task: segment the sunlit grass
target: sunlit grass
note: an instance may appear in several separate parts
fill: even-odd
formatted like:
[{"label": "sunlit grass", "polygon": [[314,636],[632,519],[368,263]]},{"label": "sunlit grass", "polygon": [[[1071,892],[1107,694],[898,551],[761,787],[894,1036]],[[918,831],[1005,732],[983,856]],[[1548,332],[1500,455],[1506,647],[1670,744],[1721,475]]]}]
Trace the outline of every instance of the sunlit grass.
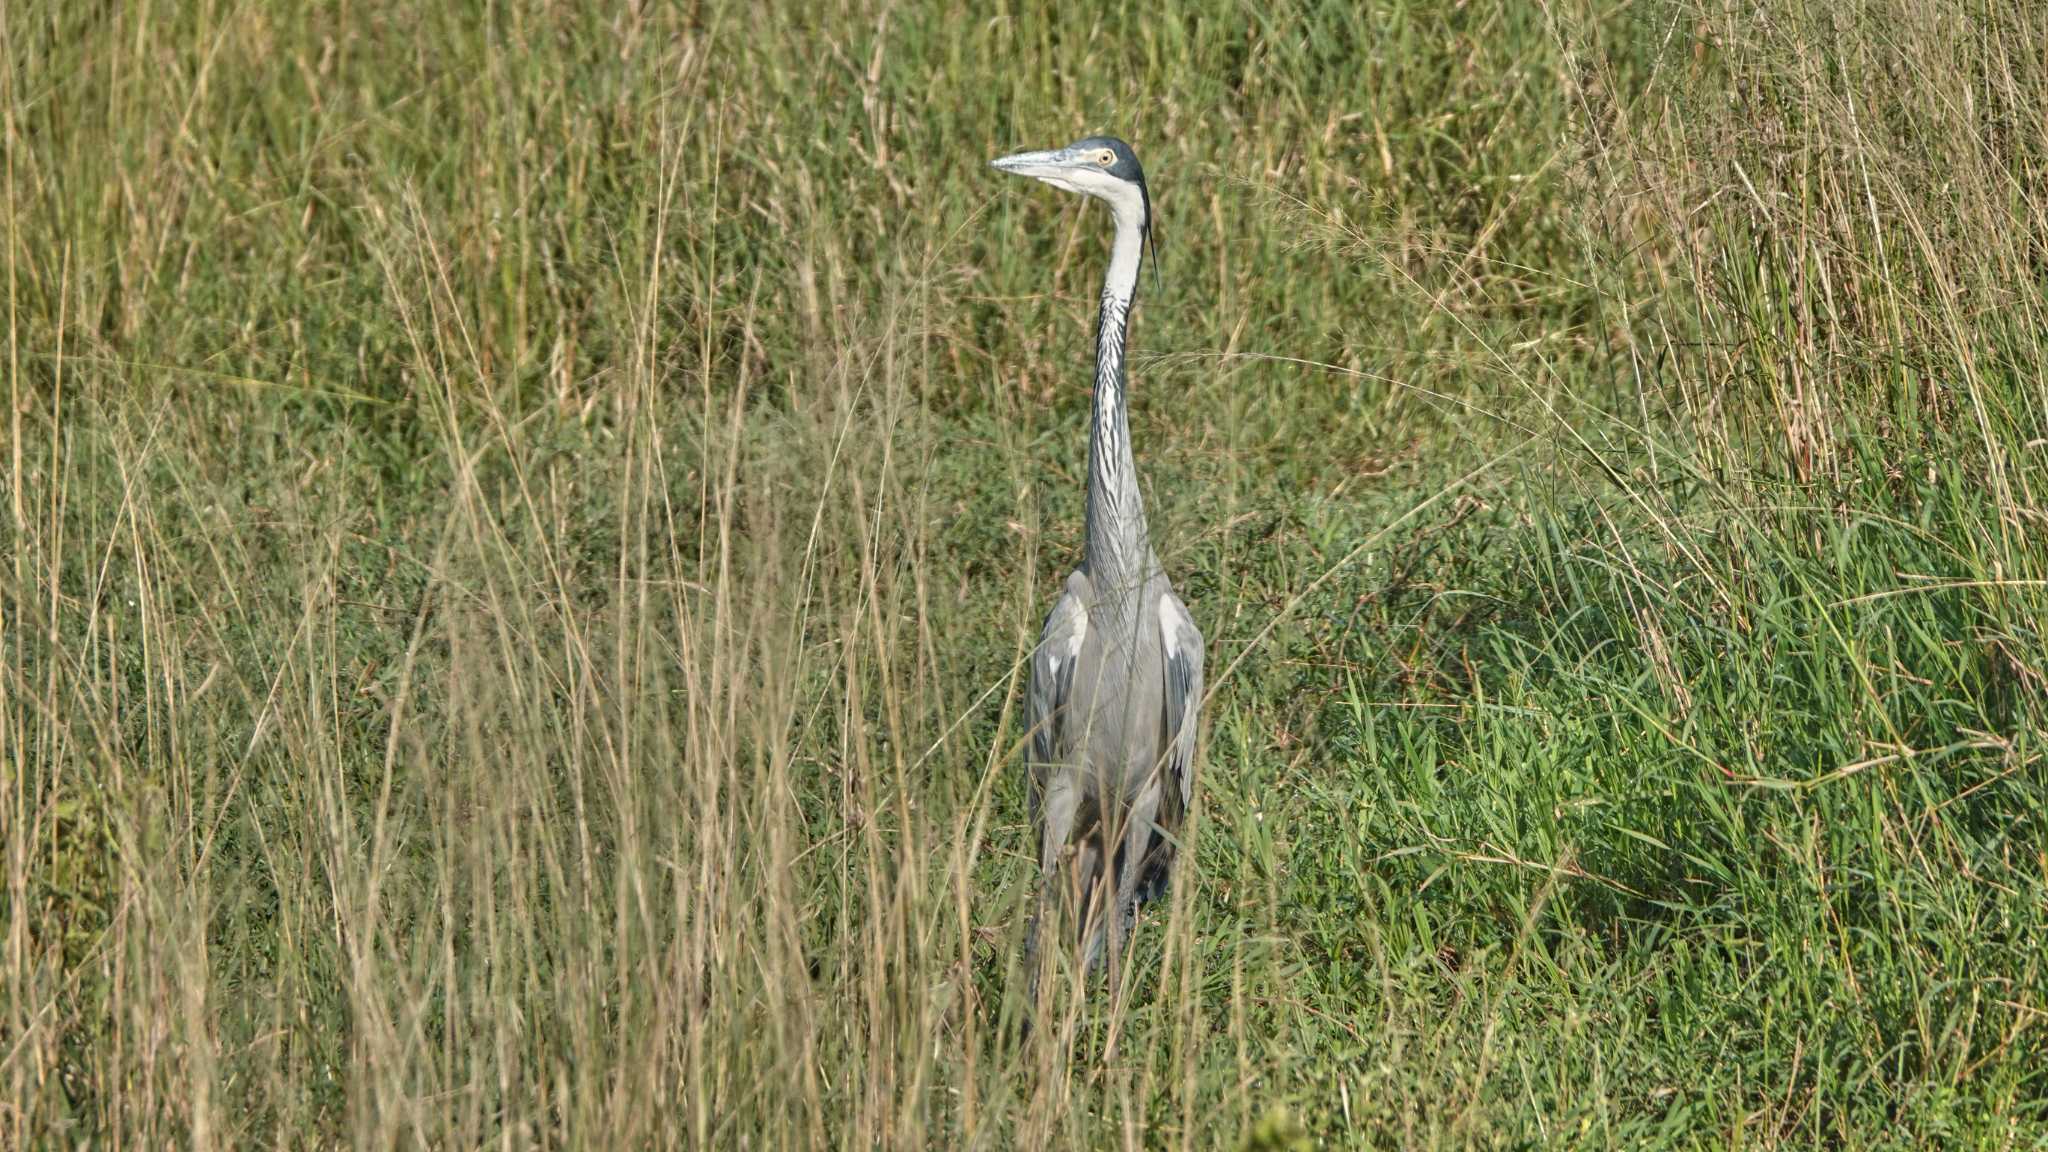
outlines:
[{"label": "sunlit grass", "polygon": [[[1,1144],[35,1146],[830,1147],[2029,1147],[2048,1134],[2048,772],[2048,546],[2048,338],[2038,238],[2048,231],[2048,11],[1906,0],[1766,12],[1675,4],[1192,3],[961,16],[938,6],[840,9],[17,4],[4,12],[7,465],[0,477]],[[1205,751],[1183,880],[1142,922],[1128,988],[1057,984],[1028,1039],[1018,963],[1034,868],[1016,759],[1023,663],[1054,589],[1078,558],[1090,336],[1107,220],[994,179],[989,156],[1103,130],[1131,138],[1153,179],[1163,259],[1135,319],[1133,435],[1160,549],[1210,642]]]}]

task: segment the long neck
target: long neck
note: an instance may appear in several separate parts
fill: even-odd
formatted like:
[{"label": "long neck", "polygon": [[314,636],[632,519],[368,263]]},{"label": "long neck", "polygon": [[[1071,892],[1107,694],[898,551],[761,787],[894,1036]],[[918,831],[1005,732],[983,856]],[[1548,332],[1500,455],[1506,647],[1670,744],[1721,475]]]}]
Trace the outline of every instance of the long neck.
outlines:
[{"label": "long neck", "polygon": [[1116,235],[1101,297],[1087,491],[1085,552],[1089,575],[1099,596],[1121,591],[1134,597],[1145,579],[1150,552],[1148,530],[1129,436],[1125,365],[1127,323],[1136,288],[1142,252],[1142,225],[1133,213],[1118,210]]}]

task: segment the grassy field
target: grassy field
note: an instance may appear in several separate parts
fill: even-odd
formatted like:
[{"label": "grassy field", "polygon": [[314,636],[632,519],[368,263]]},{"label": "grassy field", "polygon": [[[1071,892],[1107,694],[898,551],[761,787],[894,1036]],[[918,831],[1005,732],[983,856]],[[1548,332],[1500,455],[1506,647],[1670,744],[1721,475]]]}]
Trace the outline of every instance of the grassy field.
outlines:
[{"label": "grassy field", "polygon": [[[1000,5],[966,19],[937,4],[14,3],[2,8],[7,447],[0,505],[0,1148],[2043,1148],[2048,1128],[2048,6],[2017,0],[1546,0]],[[989,157],[1099,131],[1132,139],[1152,178],[1162,262],[1135,314],[1133,434],[1161,552],[1210,642],[1204,757],[1181,883],[1142,920],[1126,994],[1068,979],[1026,1039],[1019,952],[1035,871],[1017,758],[1022,661],[1079,545],[1092,316],[1108,236],[1105,212],[988,170]]]}]

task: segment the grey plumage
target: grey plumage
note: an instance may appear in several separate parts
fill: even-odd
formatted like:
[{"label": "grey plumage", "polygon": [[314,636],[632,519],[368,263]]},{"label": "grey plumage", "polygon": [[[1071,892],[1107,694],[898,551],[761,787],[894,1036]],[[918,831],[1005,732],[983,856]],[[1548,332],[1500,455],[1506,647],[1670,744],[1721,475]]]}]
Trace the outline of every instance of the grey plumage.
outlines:
[{"label": "grey plumage", "polygon": [[1128,321],[1151,220],[1149,194],[1138,161],[1123,141],[1097,136],[1054,151],[1020,153],[995,161],[996,167],[1106,201],[1117,225],[1099,313],[1089,454],[1083,567],[1069,576],[1032,657],[1027,714],[1031,815],[1040,840],[1041,894],[1026,946],[1035,981],[1038,926],[1052,899],[1071,898],[1090,967],[1101,957],[1106,936],[1113,977],[1137,902],[1164,889],[1176,851],[1175,839],[1192,797],[1203,660],[1203,638],[1166,576],[1151,545],[1130,442],[1124,361]]}]

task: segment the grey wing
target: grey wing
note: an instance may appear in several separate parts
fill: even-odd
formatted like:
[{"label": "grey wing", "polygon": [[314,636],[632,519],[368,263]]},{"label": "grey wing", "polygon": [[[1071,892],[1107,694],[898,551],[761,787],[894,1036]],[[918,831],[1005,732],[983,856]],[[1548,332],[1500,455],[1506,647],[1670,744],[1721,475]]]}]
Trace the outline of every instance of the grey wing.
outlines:
[{"label": "grey wing", "polygon": [[1070,574],[1064,591],[1047,617],[1039,645],[1032,655],[1026,720],[1029,725],[1029,799],[1033,825],[1038,821],[1041,791],[1050,768],[1066,761],[1071,744],[1064,716],[1087,631],[1086,603],[1090,592],[1086,578],[1078,571]]},{"label": "grey wing", "polygon": [[1204,641],[1190,614],[1177,596],[1169,590],[1161,596],[1159,620],[1162,632],[1163,682],[1163,741],[1168,797],[1178,799],[1177,817],[1191,804],[1196,764],[1198,717],[1203,691]]}]

